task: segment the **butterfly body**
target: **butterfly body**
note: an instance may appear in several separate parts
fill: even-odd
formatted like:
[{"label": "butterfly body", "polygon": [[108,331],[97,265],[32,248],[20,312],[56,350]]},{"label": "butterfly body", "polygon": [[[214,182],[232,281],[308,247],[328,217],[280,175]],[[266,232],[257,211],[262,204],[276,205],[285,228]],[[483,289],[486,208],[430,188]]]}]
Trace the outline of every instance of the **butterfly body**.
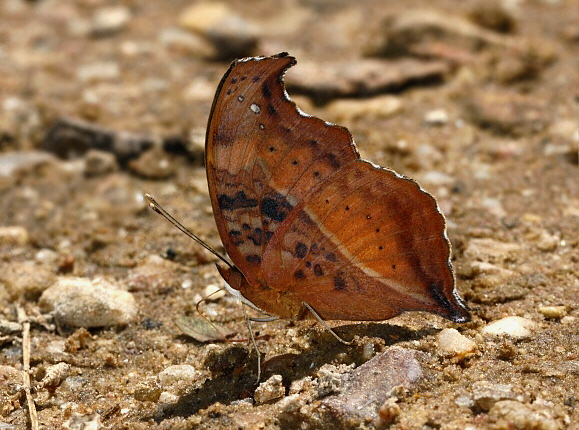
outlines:
[{"label": "butterfly body", "polygon": [[227,283],[260,309],[283,318],[298,318],[304,315],[304,302],[312,307],[321,318],[344,320],[385,320],[406,311],[419,310],[433,312],[457,322],[467,321],[470,317],[455,288],[445,223],[434,198],[420,188],[414,181],[360,159],[351,135],[346,129],[303,114],[287,96],[282,80],[284,71],[296,62],[286,53],[271,57],[242,59],[234,62],[220,83],[212,108],[206,138],[206,165],[210,195],[218,229],[225,248],[236,267],[219,266],[219,271]]}]

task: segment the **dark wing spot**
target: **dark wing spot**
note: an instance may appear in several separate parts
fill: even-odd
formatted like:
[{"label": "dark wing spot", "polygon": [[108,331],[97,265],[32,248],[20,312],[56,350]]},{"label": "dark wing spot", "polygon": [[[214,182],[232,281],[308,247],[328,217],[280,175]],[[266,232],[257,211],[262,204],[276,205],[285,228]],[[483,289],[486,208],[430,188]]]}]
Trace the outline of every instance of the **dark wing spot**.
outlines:
[{"label": "dark wing spot", "polygon": [[237,83],[237,78],[233,77],[231,80],[232,85],[233,84]]},{"label": "dark wing spot", "polygon": [[253,82],[256,82],[260,80],[260,76],[254,76],[252,79]]},{"label": "dark wing spot", "polygon": [[266,197],[262,199],[261,204],[261,208],[262,214],[271,219],[277,222],[283,222],[287,215],[287,212],[280,209],[292,210],[293,206],[280,194],[275,194],[271,197]]},{"label": "dark wing spot", "polygon": [[262,245],[263,237],[263,232],[261,228],[256,228],[254,231],[254,235],[252,236],[248,236],[248,240],[249,238],[256,246],[260,246]]},{"label": "dark wing spot", "polygon": [[340,167],[340,163],[337,159],[336,155],[332,153],[328,153],[324,156],[328,159],[328,161],[333,168],[337,169]]},{"label": "dark wing spot", "polygon": [[305,279],[306,277],[302,270],[300,269],[299,269],[294,272],[294,277],[297,279]]},{"label": "dark wing spot", "polygon": [[231,230],[230,232],[229,230],[229,235],[233,237],[239,237],[241,234],[241,232],[236,230]]},{"label": "dark wing spot", "polygon": [[334,253],[332,252],[328,252],[325,256],[325,257],[328,261],[335,262],[336,262],[336,257]]},{"label": "dark wing spot", "polygon": [[218,205],[221,210],[231,210],[243,208],[249,208],[257,206],[257,200],[248,198],[244,191],[239,191],[235,196],[231,197],[225,194],[221,194],[218,198]]},{"label": "dark wing spot", "polygon": [[383,246],[379,246],[379,250],[383,250]]},{"label": "dark wing spot", "polygon": [[268,83],[266,82],[265,81],[262,85],[262,94],[264,98],[269,99],[271,98],[272,94]]},{"label": "dark wing spot", "polygon": [[370,220],[371,219],[371,215],[367,214],[366,217],[367,220]]},{"label": "dark wing spot", "polygon": [[270,103],[269,103],[267,107],[268,113],[271,115],[275,115],[277,112],[274,106]]},{"label": "dark wing spot", "polygon": [[315,264],[317,265],[314,265],[314,274],[319,277],[324,275],[324,273],[320,265],[319,264]]},{"label": "dark wing spot", "polygon": [[266,244],[269,243],[269,242],[271,238],[274,234],[274,232],[270,231],[266,231],[265,234],[265,242]]},{"label": "dark wing spot", "polygon": [[334,278],[334,289],[337,291],[346,291],[347,289],[345,280],[339,275],[336,275]]},{"label": "dark wing spot", "polygon": [[293,160],[292,163],[293,165],[297,165],[298,163],[298,161],[297,160]]},{"label": "dark wing spot", "polygon": [[309,268],[311,267],[311,263],[310,261],[306,261],[305,266],[305,267]]},{"label": "dark wing spot", "polygon": [[307,254],[308,249],[306,245],[304,243],[300,242],[298,242],[295,247],[295,256],[300,259],[305,257]]},{"label": "dark wing spot", "polygon": [[245,223],[243,223],[242,226],[243,230],[250,230],[251,228],[251,226],[249,224]]},{"label": "dark wing spot", "polygon": [[391,266],[394,271],[396,269],[396,265],[395,264],[391,264],[393,265]]},{"label": "dark wing spot", "polygon": [[248,263],[255,264],[259,264],[261,263],[261,259],[258,255],[254,254],[250,255],[248,255],[246,256],[246,260]]}]

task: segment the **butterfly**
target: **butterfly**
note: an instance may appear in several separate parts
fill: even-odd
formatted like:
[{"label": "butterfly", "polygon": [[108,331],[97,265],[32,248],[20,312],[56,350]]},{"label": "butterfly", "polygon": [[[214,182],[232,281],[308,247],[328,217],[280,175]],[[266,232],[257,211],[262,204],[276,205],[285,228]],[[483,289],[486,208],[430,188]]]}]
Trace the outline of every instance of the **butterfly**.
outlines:
[{"label": "butterfly", "polygon": [[361,159],[348,129],[305,114],[290,99],[285,89],[283,75],[288,68],[296,64],[295,57],[283,53],[269,57],[253,57],[234,61],[220,82],[212,105],[206,134],[205,161],[210,197],[217,227],[225,249],[233,264],[218,264],[219,272],[233,292],[241,299],[268,314],[283,318],[301,319],[311,313],[321,320],[348,320],[353,321],[386,320],[407,311],[425,311],[435,313],[455,322],[470,321],[469,312],[456,290],[445,220],[434,198],[420,187],[415,181]]}]

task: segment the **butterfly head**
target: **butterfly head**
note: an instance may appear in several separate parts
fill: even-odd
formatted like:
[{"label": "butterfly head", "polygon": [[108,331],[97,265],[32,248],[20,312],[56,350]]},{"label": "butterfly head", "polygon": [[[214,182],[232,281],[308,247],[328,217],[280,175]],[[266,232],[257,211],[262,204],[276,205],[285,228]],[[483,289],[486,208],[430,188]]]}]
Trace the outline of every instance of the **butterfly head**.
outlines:
[{"label": "butterfly head", "polygon": [[218,271],[229,287],[235,290],[240,291],[244,290],[249,284],[244,275],[240,272],[238,268],[234,266],[227,266],[220,264],[216,264]]}]

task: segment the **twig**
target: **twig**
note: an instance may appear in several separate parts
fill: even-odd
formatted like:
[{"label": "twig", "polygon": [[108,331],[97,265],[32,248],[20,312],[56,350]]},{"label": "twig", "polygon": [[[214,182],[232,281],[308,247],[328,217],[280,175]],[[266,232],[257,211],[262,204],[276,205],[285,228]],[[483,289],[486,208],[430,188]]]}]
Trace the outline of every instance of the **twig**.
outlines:
[{"label": "twig", "polygon": [[32,396],[31,391],[30,376],[29,372],[30,368],[30,323],[27,315],[22,307],[17,306],[18,321],[23,327],[22,341],[23,349],[23,365],[22,374],[24,387],[26,395],[28,408],[30,417],[30,421],[32,430],[39,430],[38,416]]}]

